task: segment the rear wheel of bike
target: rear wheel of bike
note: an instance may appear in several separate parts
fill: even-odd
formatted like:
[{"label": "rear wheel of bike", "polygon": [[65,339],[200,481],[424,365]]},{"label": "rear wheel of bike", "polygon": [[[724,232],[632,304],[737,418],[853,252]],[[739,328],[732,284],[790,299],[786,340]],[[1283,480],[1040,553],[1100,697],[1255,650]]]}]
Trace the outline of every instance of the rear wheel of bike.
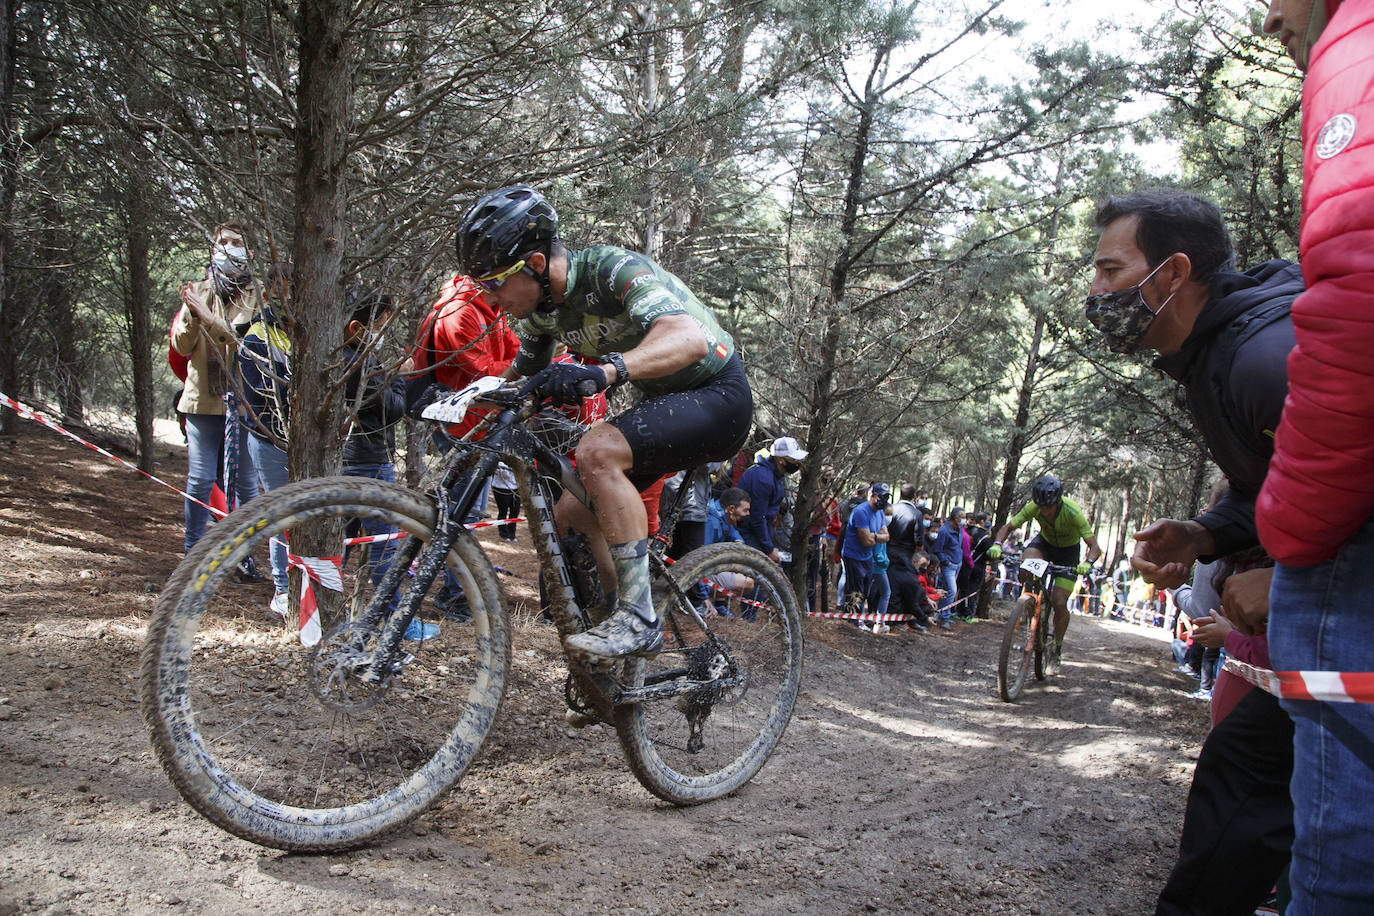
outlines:
[{"label": "rear wheel of bike", "polygon": [[[641,783],[657,797],[682,806],[705,802],[736,791],[760,770],[779,741],[791,715],[800,682],[803,654],[801,625],[796,598],[780,568],[761,553],[742,544],[712,544],[690,552],[670,568],[670,575],[693,604],[706,612],[705,631],[669,588],[666,599],[656,590],[660,615],[664,618],[665,644],[656,658],[631,663],[628,680],[635,687],[698,681],[702,688],[665,699],[616,707],[616,727],[629,765]],[[753,581],[750,589],[738,577]]]},{"label": "rear wheel of bike", "polygon": [[1032,644],[1032,622],[1036,611],[1034,599],[1031,595],[1024,595],[1016,601],[1007,622],[999,654],[998,675],[999,692],[1002,700],[1008,702],[1015,700],[1023,689],[1031,666]]},{"label": "rear wheel of bike", "polygon": [[[395,484],[350,477],[318,479],[291,484],[260,497],[214,526],[174,571],[152,615],[142,658],[142,711],[158,758],[181,795],[202,815],[233,834],[267,846],[296,851],[336,850],[362,844],[420,814],[462,775],[483,743],[501,699],[510,662],[508,619],[494,572],[474,539],[463,531],[445,561],[466,594],[471,620],[451,604],[435,605],[443,575],[435,581],[414,620],[412,635],[430,638],[401,640],[378,684],[366,679],[355,663],[377,644],[377,631],[360,620],[384,574],[407,542],[429,543],[437,517],[434,502]],[[286,626],[266,613],[271,588],[236,585],[228,576],[242,558],[289,534],[294,545],[313,537],[336,546],[320,552],[341,554],[341,592],[315,582],[320,638],[312,647],[302,646],[309,631]],[[342,539],[363,519],[374,534],[398,529],[408,537],[346,547]],[[412,580],[408,570],[399,577],[402,595]],[[333,578],[327,558],[320,564],[325,579]]]}]

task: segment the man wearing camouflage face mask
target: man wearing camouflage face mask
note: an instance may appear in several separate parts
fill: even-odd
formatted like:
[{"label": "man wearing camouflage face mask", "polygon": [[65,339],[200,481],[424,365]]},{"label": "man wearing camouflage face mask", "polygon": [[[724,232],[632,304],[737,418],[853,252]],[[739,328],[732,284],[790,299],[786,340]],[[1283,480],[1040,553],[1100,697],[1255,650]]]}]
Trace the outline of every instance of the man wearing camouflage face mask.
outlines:
[{"label": "man wearing camouflage face mask", "polygon": [[1289,308],[1304,286],[1298,265],[1275,259],[1241,273],[1232,270],[1232,245],[1218,209],[1209,201],[1177,189],[1151,189],[1108,199],[1097,211],[1096,222],[1101,231],[1086,313],[1114,351],[1128,353],[1143,348],[1159,352],[1153,364],[1182,384],[1189,409],[1213,459],[1231,482],[1231,490],[1215,508],[1189,521],[1161,519],[1137,534],[1132,564],[1151,583],[1173,589],[1184,583],[1196,559],[1222,556],[1257,545],[1253,503],[1265,476],[1287,388],[1286,358],[1294,340]]},{"label": "man wearing camouflage face mask", "polygon": [[[1256,545],[1255,500],[1265,477],[1287,389],[1287,357],[1295,342],[1289,307],[1304,286],[1297,264],[1274,260],[1238,274],[1231,269],[1232,248],[1219,211],[1212,203],[1179,190],[1157,189],[1109,199],[1096,214],[1101,231],[1086,314],[1116,352],[1132,352],[1142,347],[1159,353],[1153,365],[1182,383],[1189,409],[1214,461],[1230,481],[1231,489],[1213,508],[1190,520],[1159,519],[1137,534],[1132,564],[1149,582],[1174,589],[1184,582],[1196,560],[1215,559]],[[1291,724],[1272,695],[1254,689],[1215,727],[1204,744],[1193,776],[1177,860],[1159,898],[1155,915],[1252,911],[1267,895],[1286,859],[1293,826],[1287,783],[1292,773]]]}]

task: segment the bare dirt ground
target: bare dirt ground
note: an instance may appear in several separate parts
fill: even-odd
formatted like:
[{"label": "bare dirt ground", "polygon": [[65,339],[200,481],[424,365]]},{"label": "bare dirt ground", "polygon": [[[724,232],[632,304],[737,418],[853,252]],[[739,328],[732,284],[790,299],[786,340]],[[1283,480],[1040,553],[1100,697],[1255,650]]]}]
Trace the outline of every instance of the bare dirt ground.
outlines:
[{"label": "bare dirt ground", "polygon": [[[1191,769],[1206,728],[1206,705],[1185,698],[1193,683],[1174,673],[1163,632],[1075,617],[1062,674],[1006,705],[996,697],[995,658],[1002,631],[997,621],[957,626],[952,635],[873,636],[832,621],[809,620],[802,695],[780,748],[759,776],[736,796],[696,808],[674,809],[651,798],[626,769],[610,729],[567,730],[559,691],[562,658],[551,630],[533,619],[533,552],[482,534],[517,614],[514,679],[492,737],[467,778],[430,813],[372,848],[338,856],[292,855],[257,847],[220,832],[182,803],[153,759],[139,714],[136,675],[144,622],[181,551],[181,501],[176,495],[46,431],[29,425],[17,439],[0,440],[0,659],[0,913],[249,912],[849,913],[853,912],[1107,914],[1149,912],[1173,859]],[[173,482],[185,471],[181,454],[169,450],[159,468]]]}]

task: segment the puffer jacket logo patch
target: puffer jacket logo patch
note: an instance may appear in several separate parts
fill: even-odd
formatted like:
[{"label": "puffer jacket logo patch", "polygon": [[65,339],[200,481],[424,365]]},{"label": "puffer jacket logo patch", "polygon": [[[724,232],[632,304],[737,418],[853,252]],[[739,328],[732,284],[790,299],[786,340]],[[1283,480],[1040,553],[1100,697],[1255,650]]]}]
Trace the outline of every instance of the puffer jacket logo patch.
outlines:
[{"label": "puffer jacket logo patch", "polygon": [[1356,119],[1350,114],[1343,113],[1332,117],[1323,126],[1318,136],[1314,150],[1319,159],[1327,160],[1342,152],[1354,137],[1357,124]]}]

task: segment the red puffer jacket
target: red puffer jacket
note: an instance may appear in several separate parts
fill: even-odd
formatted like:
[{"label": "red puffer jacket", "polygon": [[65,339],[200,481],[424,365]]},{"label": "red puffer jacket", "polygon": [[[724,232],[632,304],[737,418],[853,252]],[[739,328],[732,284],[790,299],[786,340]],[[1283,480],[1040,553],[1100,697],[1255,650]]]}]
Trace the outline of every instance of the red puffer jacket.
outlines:
[{"label": "red puffer jacket", "polygon": [[1269,472],[1256,505],[1257,529],[1264,547],[1281,563],[1307,567],[1325,561],[1374,514],[1374,2],[1346,2],[1333,15],[1312,51],[1303,92],[1304,187],[1300,250],[1307,291],[1296,299],[1292,311],[1296,342],[1288,361],[1289,390]]}]

